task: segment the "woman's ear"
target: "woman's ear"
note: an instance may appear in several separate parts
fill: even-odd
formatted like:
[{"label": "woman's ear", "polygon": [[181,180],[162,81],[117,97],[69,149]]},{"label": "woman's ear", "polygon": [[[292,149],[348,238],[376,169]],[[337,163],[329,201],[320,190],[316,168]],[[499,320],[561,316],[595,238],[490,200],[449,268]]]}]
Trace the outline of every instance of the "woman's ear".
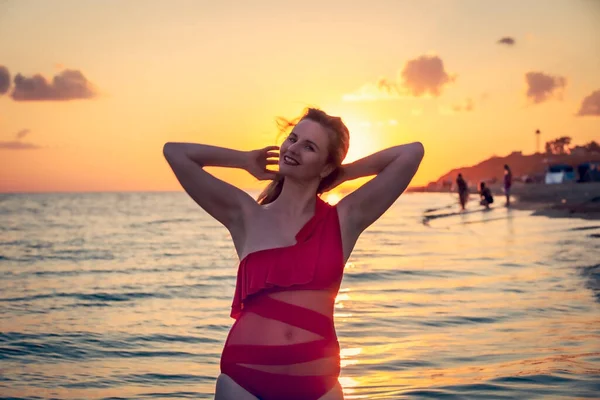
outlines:
[{"label": "woman's ear", "polygon": [[320,175],[321,179],[323,179],[325,178],[334,171],[336,167],[333,164],[329,163],[324,167],[324,168]]}]

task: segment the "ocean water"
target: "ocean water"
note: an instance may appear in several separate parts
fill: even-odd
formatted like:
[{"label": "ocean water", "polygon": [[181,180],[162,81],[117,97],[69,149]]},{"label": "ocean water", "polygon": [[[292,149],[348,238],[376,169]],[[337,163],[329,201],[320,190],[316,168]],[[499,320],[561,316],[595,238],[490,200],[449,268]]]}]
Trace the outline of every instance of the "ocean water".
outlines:
[{"label": "ocean water", "polygon": [[[347,265],[335,311],[335,323],[342,350],[341,382],[347,399],[564,399],[600,398],[600,222],[574,219],[554,219],[499,207],[487,212],[476,212],[422,221],[425,210],[437,208],[437,216],[456,209],[456,199],[448,194],[407,194],[361,236]],[[183,193],[108,193],[100,194],[0,194],[0,398],[95,399],[213,398],[221,349],[233,320],[228,318],[238,260],[227,231],[209,217]]]}]

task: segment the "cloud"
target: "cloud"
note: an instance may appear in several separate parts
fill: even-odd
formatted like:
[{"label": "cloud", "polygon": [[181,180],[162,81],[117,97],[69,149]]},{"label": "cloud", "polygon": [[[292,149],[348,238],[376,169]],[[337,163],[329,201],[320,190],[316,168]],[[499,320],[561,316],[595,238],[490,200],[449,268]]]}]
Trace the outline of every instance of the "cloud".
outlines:
[{"label": "cloud", "polygon": [[29,78],[19,74],[15,75],[14,82],[15,86],[11,95],[14,101],[62,101],[80,99],[87,99],[95,97],[97,94],[93,86],[79,70],[64,70],[53,78],[52,82],[48,82],[42,75],[37,74]]},{"label": "cloud", "polygon": [[453,111],[458,112],[464,111],[467,112],[473,111],[474,107],[474,104],[472,99],[471,98],[467,98],[462,104],[453,105],[452,108]]},{"label": "cloud", "polygon": [[24,129],[20,131],[19,131],[16,136],[17,136],[17,139],[21,139],[26,136],[26,135],[30,133],[30,130],[28,129]]},{"label": "cloud", "polygon": [[600,90],[596,90],[586,97],[584,99],[582,103],[579,112],[575,115],[580,116],[600,116]]},{"label": "cloud", "polygon": [[377,81],[377,86],[378,90],[381,90],[386,92],[389,94],[391,94],[395,92],[398,92],[398,88],[394,82],[392,82],[385,78],[380,78],[378,82]]},{"label": "cloud", "polygon": [[451,116],[461,112],[470,112],[474,110],[475,104],[472,98],[467,98],[462,102],[457,104],[451,105],[453,106],[443,105],[438,107],[438,111],[440,115]]},{"label": "cloud", "polygon": [[31,132],[30,129],[23,129],[16,133],[16,140],[10,141],[0,141],[0,149],[19,150],[36,149],[41,148],[41,146],[31,143],[21,141],[22,137],[23,138]]},{"label": "cloud", "polygon": [[1,95],[7,92],[10,86],[10,74],[8,70],[5,66],[0,65],[0,95]]},{"label": "cloud", "polygon": [[422,56],[416,59],[408,61],[401,73],[401,77],[403,81],[403,86],[409,90],[411,94],[417,97],[428,93],[438,98],[445,84],[452,82],[455,78],[448,75],[444,68],[443,61],[437,56]]},{"label": "cloud", "polygon": [[386,78],[381,78],[375,83],[367,83],[354,93],[346,94],[342,97],[344,101],[368,101],[395,100],[412,96],[418,97],[429,94],[435,97],[440,95],[445,85],[455,80],[455,76],[450,76],[444,69],[443,61],[437,56],[421,56],[417,58],[408,61],[399,73],[397,81],[390,80]]},{"label": "cloud", "polygon": [[558,76],[554,77],[540,72],[529,72],[525,74],[526,83],[528,87],[526,96],[536,104],[541,103],[553,97],[560,99],[562,99],[562,93],[567,83],[566,78]]},{"label": "cloud", "polygon": [[396,100],[406,96],[406,92],[399,88],[397,84],[385,78],[381,78],[375,83],[368,83],[364,85],[354,93],[342,95],[342,99],[345,101],[371,101],[392,100]]},{"label": "cloud", "polygon": [[34,144],[18,141],[0,141],[0,149],[18,150],[37,149],[41,148],[42,147]]},{"label": "cloud", "polygon": [[514,38],[506,36],[507,37],[503,37],[497,41],[497,43],[503,45],[512,46],[516,44],[516,40]]}]

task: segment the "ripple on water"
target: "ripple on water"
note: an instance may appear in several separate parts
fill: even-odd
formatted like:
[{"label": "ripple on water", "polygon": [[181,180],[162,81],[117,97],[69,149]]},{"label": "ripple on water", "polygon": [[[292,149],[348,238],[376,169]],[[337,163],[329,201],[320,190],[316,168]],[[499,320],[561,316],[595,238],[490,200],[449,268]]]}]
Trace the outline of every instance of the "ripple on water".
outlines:
[{"label": "ripple on water", "polygon": [[[451,214],[457,203],[446,194],[406,195],[361,237],[349,262],[335,307],[337,336],[344,351],[341,380],[349,398],[390,399],[414,398],[463,399],[595,398],[600,391],[599,321],[600,275],[597,222],[532,216],[527,212],[497,208],[490,213]],[[111,194],[0,195],[0,237],[0,278],[3,284],[0,294],[0,388],[3,398],[65,398],[107,399],[212,398],[222,347],[233,321],[229,316],[238,262],[228,231],[197,208],[184,193]],[[430,220],[427,227],[419,222],[424,210],[435,208],[449,215]]]}]

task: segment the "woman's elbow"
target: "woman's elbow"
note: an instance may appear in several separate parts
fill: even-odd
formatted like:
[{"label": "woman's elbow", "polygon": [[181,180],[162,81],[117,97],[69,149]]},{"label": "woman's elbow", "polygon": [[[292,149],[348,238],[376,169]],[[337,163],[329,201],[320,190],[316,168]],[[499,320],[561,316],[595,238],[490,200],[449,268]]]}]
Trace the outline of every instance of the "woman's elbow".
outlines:
[{"label": "woman's elbow", "polygon": [[174,142],[168,142],[163,145],[163,156],[168,159],[174,155],[178,147],[178,144]]},{"label": "woman's elbow", "polygon": [[420,163],[424,156],[425,152],[424,145],[420,142],[414,142],[409,144],[410,148],[409,155],[418,163]]},{"label": "woman's elbow", "polygon": [[414,142],[415,150],[416,155],[421,159],[424,157],[425,151],[423,144],[420,142]]}]

